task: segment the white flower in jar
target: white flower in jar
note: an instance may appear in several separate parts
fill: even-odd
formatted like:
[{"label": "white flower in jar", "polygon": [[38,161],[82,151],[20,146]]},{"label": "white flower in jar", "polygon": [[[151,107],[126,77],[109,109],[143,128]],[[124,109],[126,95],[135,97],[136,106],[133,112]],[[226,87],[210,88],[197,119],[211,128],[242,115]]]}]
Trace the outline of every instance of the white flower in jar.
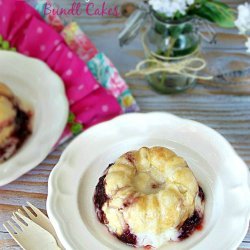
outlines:
[{"label": "white flower in jar", "polygon": [[175,14],[179,12],[180,13],[183,15],[185,15],[187,10],[190,5],[194,4],[195,0],[149,0],[149,4],[153,9],[155,11],[159,13],[165,14],[166,16],[171,18],[175,16]]},{"label": "white flower in jar", "polygon": [[250,33],[250,4],[248,3],[244,3],[246,4],[240,5],[238,7],[238,17],[236,21],[235,20],[235,24],[239,30],[241,34],[245,34]]}]

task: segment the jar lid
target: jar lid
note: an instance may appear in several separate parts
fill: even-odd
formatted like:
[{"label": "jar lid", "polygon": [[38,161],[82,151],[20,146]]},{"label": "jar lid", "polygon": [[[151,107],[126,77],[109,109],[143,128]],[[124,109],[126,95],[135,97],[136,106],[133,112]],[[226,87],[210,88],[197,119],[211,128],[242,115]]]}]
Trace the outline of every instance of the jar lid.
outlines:
[{"label": "jar lid", "polygon": [[148,11],[145,7],[141,7],[132,13],[130,17],[127,20],[124,27],[123,28],[119,34],[118,38],[120,46],[126,45],[127,44],[133,40],[138,34],[145,22],[149,12]]}]

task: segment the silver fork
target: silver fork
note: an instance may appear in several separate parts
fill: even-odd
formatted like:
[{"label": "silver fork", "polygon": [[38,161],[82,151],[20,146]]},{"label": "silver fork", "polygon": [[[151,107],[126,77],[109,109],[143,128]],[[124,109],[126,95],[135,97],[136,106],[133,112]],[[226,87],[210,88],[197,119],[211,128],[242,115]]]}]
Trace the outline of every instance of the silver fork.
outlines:
[{"label": "silver fork", "polygon": [[16,225],[11,221],[10,220],[3,224],[3,225],[8,232],[9,232],[12,237],[23,249],[28,250],[60,250],[60,249],[57,244],[55,238],[47,231],[22,214],[18,212],[15,212],[11,218],[16,224]]}]

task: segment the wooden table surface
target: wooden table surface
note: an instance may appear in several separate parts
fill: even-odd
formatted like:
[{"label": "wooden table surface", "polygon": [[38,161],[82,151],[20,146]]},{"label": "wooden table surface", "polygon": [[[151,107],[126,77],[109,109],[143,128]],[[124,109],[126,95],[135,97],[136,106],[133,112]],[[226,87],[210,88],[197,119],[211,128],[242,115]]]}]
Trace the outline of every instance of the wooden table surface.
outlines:
[{"label": "wooden table surface", "polygon": [[[225,77],[226,79],[220,82],[201,82],[193,89],[185,93],[177,95],[167,96],[157,94],[150,89],[145,81],[141,80],[127,80],[140,106],[142,112],[161,111],[169,112],[182,117],[195,120],[203,123],[211,127],[223,135],[233,146],[246,163],[250,166],[250,75],[248,70],[248,76],[242,72],[240,77],[237,76],[233,78]],[[66,145],[63,145],[52,153],[38,166],[17,180],[3,187],[0,187],[0,249],[19,249],[15,243],[3,227],[2,223],[10,218],[12,212],[29,201],[41,209],[45,212],[47,193],[47,183],[49,175]],[[123,48],[119,47],[117,37],[119,31],[126,19],[123,17],[116,18],[110,17],[88,17],[84,15],[75,19],[94,42],[99,50],[104,52],[114,63],[123,75],[144,57],[139,37],[128,46]],[[245,54],[244,37],[238,35],[236,29],[224,30],[226,29],[216,28],[217,34],[217,44],[203,44],[203,48],[204,54],[208,61],[209,72],[213,74],[218,74],[233,69],[237,69],[241,70],[250,66],[250,56]],[[238,249],[250,249],[250,230],[248,233]],[[73,0],[57,0],[60,6],[69,7]],[[245,2],[245,0],[228,0],[227,2],[234,7],[238,4]],[[120,1],[108,0],[109,5],[116,4],[121,5],[126,1]],[[93,1],[97,4],[101,1]]]}]

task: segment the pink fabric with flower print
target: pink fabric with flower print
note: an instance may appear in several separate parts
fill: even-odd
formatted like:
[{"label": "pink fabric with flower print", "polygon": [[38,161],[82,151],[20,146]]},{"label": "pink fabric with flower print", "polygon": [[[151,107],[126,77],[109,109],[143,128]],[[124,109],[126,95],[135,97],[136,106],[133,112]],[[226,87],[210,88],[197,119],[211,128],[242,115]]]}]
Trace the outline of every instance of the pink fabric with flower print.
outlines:
[{"label": "pink fabric with flower print", "polygon": [[63,79],[67,96],[70,104],[70,110],[76,115],[76,121],[84,124],[85,128],[102,121],[104,121],[119,115],[122,111],[120,105],[116,99],[109,91],[105,89],[98,83],[89,70],[86,64],[73,52],[72,52],[64,42],[62,37],[51,27],[43,21],[39,14],[31,7],[23,1],[15,0],[0,0],[0,33],[4,39],[9,41],[12,47],[16,47],[18,52],[40,59],[48,64],[50,68],[54,71]]},{"label": "pink fabric with flower print", "polygon": [[81,30],[76,22],[72,22],[68,24],[67,24],[61,32],[61,35],[64,39],[67,44],[72,50],[76,52],[76,53],[83,61],[87,62],[95,56],[98,52],[97,48],[95,46],[82,30]]}]

